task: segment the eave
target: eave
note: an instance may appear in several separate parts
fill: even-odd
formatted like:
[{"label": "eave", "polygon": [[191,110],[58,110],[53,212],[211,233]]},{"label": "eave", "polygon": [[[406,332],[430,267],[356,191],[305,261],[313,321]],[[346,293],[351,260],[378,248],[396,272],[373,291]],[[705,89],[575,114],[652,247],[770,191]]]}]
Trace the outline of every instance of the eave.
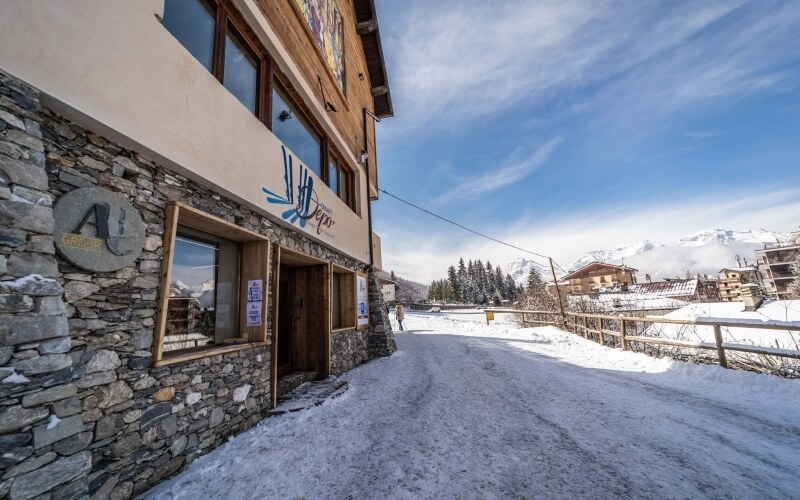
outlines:
[{"label": "eave", "polygon": [[394,116],[391,96],[383,53],[374,0],[354,0],[354,6],[356,15],[357,31],[361,39],[371,86],[371,91],[373,98],[374,114],[380,118],[390,117]]}]

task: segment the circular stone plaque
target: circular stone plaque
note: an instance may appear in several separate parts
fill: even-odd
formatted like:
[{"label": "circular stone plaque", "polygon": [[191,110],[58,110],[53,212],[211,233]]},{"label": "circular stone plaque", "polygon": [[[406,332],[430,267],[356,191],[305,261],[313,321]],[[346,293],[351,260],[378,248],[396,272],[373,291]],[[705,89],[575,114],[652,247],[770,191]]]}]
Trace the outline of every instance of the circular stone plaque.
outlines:
[{"label": "circular stone plaque", "polygon": [[54,235],[55,245],[61,255],[73,265],[92,271],[103,272],[114,271],[128,266],[141,254],[145,239],[145,227],[137,209],[123,196],[103,188],[82,188],[69,192],[60,198],[54,208]]}]

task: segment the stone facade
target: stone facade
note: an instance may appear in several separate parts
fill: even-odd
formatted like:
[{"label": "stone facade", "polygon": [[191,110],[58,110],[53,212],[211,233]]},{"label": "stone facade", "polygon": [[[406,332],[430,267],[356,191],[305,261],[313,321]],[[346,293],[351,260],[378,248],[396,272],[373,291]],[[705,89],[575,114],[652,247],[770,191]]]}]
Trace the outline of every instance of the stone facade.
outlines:
[{"label": "stone facade", "polygon": [[[365,268],[361,263],[321,245],[207,189],[40,106],[37,91],[0,72],[0,413],[0,497],[126,498],[143,491],[260,420],[270,407],[270,349],[268,345],[156,368],[152,367],[153,333],[163,257],[164,209],[174,199],[268,237],[271,241],[353,270]],[[129,266],[115,272],[93,273],[74,267],[56,254],[53,242],[53,205],[59,196],[81,187],[101,187],[125,195],[140,213],[147,229],[143,253]],[[362,331],[338,332],[331,340],[333,374],[340,374],[374,357],[390,355],[395,348],[387,314],[374,275],[369,274],[371,327]]]}]

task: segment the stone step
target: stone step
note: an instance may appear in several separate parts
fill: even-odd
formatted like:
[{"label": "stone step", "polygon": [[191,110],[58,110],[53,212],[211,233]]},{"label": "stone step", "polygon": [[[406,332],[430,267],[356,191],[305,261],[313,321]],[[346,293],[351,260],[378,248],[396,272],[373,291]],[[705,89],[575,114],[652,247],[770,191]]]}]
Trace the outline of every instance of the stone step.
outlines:
[{"label": "stone step", "polygon": [[277,395],[280,398],[305,383],[313,381],[316,377],[316,372],[293,372],[278,378]]},{"label": "stone step", "polygon": [[321,404],[325,401],[339,396],[345,392],[348,387],[348,383],[335,377],[328,377],[322,380],[304,383],[293,390],[279,397],[278,404],[276,408],[268,412],[268,416],[275,416],[298,411],[313,407]]}]

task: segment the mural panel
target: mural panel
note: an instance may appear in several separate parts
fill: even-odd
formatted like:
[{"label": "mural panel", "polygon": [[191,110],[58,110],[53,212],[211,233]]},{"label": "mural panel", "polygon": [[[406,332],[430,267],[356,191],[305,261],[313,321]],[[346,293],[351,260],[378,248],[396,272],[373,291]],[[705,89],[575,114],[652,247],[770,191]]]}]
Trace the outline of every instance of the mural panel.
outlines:
[{"label": "mural panel", "polygon": [[343,20],[334,0],[295,0],[301,14],[305,19],[318,46],[321,50],[330,69],[341,90],[345,91],[344,43]]}]

